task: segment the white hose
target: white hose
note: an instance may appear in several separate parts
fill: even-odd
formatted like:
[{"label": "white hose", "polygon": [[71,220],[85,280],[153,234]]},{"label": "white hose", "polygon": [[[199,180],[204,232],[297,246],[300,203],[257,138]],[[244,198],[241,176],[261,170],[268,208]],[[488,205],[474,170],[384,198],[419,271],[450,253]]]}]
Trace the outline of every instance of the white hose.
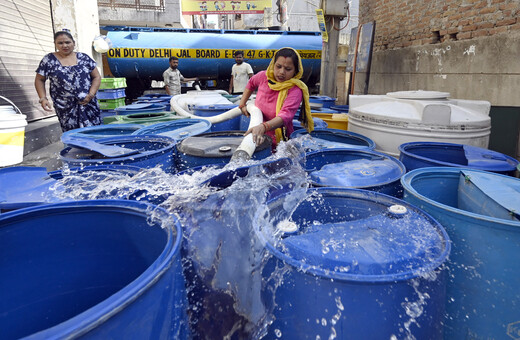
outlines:
[{"label": "white hose", "polygon": [[[213,124],[219,123],[236,117],[242,114],[241,110],[237,107],[216,116],[208,117],[202,117],[194,115],[185,110],[178,104],[178,100],[183,94],[173,96],[170,102],[172,110],[179,115],[191,118],[207,120]],[[239,158],[250,158],[255,151],[256,145],[253,141],[253,136],[250,134],[245,137],[233,155],[232,160]],[[247,109],[250,114],[250,122],[248,128],[249,129],[262,123],[263,121],[263,115],[260,109],[258,109],[252,101],[247,104]]]},{"label": "white hose", "polygon": [[[246,158],[249,159],[254,153],[256,146],[254,142],[252,132],[250,134],[244,137],[241,143],[234,153],[231,160]],[[255,106],[253,102],[249,102],[247,105],[247,109],[250,114],[250,122],[248,128],[249,129],[255,126],[262,124],[263,120],[263,115],[260,109]],[[245,152],[248,156],[248,157],[243,153]]]}]

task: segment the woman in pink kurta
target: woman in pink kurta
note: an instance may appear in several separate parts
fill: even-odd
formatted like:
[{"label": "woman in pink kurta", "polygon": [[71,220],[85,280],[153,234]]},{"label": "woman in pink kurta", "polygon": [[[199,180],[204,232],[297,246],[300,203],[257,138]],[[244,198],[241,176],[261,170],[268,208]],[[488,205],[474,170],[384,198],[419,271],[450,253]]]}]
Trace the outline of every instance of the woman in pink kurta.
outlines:
[{"label": "woman in pink kurta", "polygon": [[272,138],[274,147],[281,140],[285,140],[294,130],[292,121],[303,100],[302,110],[300,117],[303,126],[312,131],[313,123],[308,102],[308,91],[306,85],[299,80],[303,72],[299,54],[291,48],[283,48],[277,51],[267,70],[258,73],[249,80],[239,105],[244,115],[249,116],[246,107],[246,103],[253,91],[257,91],[255,104],[263,113],[263,123],[248,130],[244,135],[253,134],[253,139],[257,145],[263,140],[264,134]]}]

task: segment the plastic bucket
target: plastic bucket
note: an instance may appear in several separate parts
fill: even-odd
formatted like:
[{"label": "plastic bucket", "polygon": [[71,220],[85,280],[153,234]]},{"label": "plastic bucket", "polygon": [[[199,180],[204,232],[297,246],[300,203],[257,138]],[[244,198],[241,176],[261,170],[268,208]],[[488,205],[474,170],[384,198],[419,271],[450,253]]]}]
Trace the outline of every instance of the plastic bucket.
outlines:
[{"label": "plastic bucket", "polygon": [[[307,151],[314,151],[329,148],[340,148],[363,149],[375,149],[375,143],[370,139],[359,134],[348,131],[333,129],[316,129],[309,134],[313,138],[305,142],[304,146]],[[308,134],[307,130],[301,129],[293,132],[290,137],[292,139]]]},{"label": "plastic bucket", "polygon": [[121,165],[130,165],[142,168],[151,168],[159,166],[167,173],[171,173],[175,172],[175,165],[176,141],[171,138],[163,136],[135,136],[124,136],[101,139],[95,141],[101,144],[118,146],[130,149],[138,150],[139,153],[121,157],[106,157],[94,151],[72,147],[66,147],[60,153],[60,160],[70,168],[90,166]]},{"label": "plastic bucket", "polygon": [[[226,104],[214,104],[210,105],[194,105],[193,111],[196,116],[205,117],[210,117],[215,116],[228,111],[232,109],[237,107],[239,105],[233,104],[230,105]],[[218,123],[212,125],[211,130],[213,132],[222,131],[226,131],[239,130],[241,118],[239,116],[234,118]]]},{"label": "plastic bucket", "polygon": [[150,125],[168,121],[186,119],[186,117],[178,116],[171,112],[152,112],[148,113],[145,112],[141,113],[135,113],[124,115],[120,115],[114,116],[114,121],[109,124],[131,124]]},{"label": "plastic bucket", "polygon": [[160,135],[169,137],[179,141],[191,136],[209,132],[212,123],[204,119],[191,119],[187,118],[185,119],[159,123],[143,127],[132,134],[137,135]]},{"label": "plastic bucket", "polygon": [[62,180],[65,176],[78,175],[87,176],[90,182],[97,183],[106,180],[107,176],[107,172],[121,174],[121,176],[132,176],[140,171],[140,168],[132,166],[109,165],[105,166],[78,168],[70,169],[66,171],[54,171],[48,173],[46,168],[40,167],[23,167],[17,166],[0,169],[0,213],[42,204],[61,201],[62,200],[58,195],[65,189],[62,187],[56,187],[58,181]]},{"label": "plastic bucket", "polygon": [[66,144],[70,137],[77,138],[82,138],[97,139],[131,135],[131,134],[143,127],[141,125],[133,124],[113,124],[109,125],[102,125],[85,127],[67,131],[63,133],[61,137],[61,141]]},{"label": "plastic bucket", "polygon": [[403,164],[398,160],[393,157],[371,150],[335,149],[325,149],[319,151],[311,152],[306,154],[304,167],[309,176],[309,179],[312,185],[318,187],[339,187],[363,189],[374,191],[390,195],[398,198],[402,197],[402,187],[399,179],[405,174],[406,170]]},{"label": "plastic bucket", "polygon": [[470,169],[484,170],[514,176],[516,168],[519,162],[513,158],[498,152],[474,146],[448,143],[426,142],[411,142],[399,145],[400,159],[406,167],[408,171],[419,168],[440,166],[459,167],[464,167]]},{"label": "plastic bucket", "polygon": [[26,116],[22,114],[16,105],[8,99],[0,95],[0,98],[11,104],[12,105],[4,105],[0,106],[0,167],[17,164],[23,161],[24,147],[25,126],[27,126]]},{"label": "plastic bucket", "polygon": [[[510,207],[506,214],[508,218],[498,218],[499,209],[484,210],[495,205],[497,201],[504,203],[503,209],[510,204],[518,205],[520,180],[512,177],[482,171],[459,168],[433,167],[413,170],[405,175],[401,179],[404,190],[404,199],[429,213],[444,226],[452,241],[452,251],[448,263],[450,278],[447,285],[447,300],[444,339],[507,339],[518,335],[516,328],[520,319],[520,293],[517,289],[520,285],[520,222]],[[475,190],[475,185],[481,185],[484,190]]]},{"label": "plastic bucket", "polygon": [[[446,279],[442,266],[450,251],[450,241],[442,226],[422,211],[407,203],[389,196],[369,191],[337,188],[310,189],[297,203],[289,194],[279,196],[268,203],[266,214],[255,219],[258,237],[264,239],[268,253],[272,255],[262,273],[265,284],[262,297],[266,306],[273,310],[272,323],[268,323],[266,338],[303,339],[327,339],[332,333],[336,339],[441,339]],[[283,235],[275,240],[273,234]]]},{"label": "plastic bucket", "polygon": [[[224,131],[218,132],[205,133],[195,136],[189,137],[181,141],[177,146],[177,170],[182,171],[191,168],[203,165],[228,163],[236,150],[244,138],[242,131]],[[262,144],[256,147],[252,159],[258,160],[266,158],[270,156],[272,152],[271,148],[272,140],[269,138],[265,138]]]},{"label": "plastic bucket", "polygon": [[95,339],[105,338],[186,338],[186,322],[185,318],[186,296],[180,256],[182,229],[177,219],[163,210],[150,205],[133,201],[97,200],[44,205],[20,210],[0,215],[0,245],[2,249],[0,272],[1,278],[1,312],[0,325],[3,339],[16,339],[24,337],[28,339],[74,338],[79,337]]}]

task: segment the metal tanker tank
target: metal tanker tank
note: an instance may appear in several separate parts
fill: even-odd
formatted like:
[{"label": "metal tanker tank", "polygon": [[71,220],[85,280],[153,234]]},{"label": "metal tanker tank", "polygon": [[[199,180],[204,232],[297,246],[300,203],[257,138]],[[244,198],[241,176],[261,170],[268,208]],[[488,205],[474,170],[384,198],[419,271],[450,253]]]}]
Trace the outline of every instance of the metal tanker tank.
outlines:
[{"label": "metal tanker tank", "polygon": [[304,69],[303,81],[312,86],[318,81],[320,72],[322,40],[319,32],[237,30],[193,29],[124,27],[103,27],[108,31],[107,35],[113,44],[107,55],[108,64],[112,73],[116,77],[124,77],[128,79],[155,80],[162,80],[162,74],[169,66],[168,58],[176,55],[179,59],[179,70],[186,77],[195,77],[220,80],[230,78],[232,65],[235,63],[233,55],[234,51],[239,50],[244,51],[244,58],[252,67],[255,73],[266,69],[275,51],[283,47],[292,47],[300,52]]}]

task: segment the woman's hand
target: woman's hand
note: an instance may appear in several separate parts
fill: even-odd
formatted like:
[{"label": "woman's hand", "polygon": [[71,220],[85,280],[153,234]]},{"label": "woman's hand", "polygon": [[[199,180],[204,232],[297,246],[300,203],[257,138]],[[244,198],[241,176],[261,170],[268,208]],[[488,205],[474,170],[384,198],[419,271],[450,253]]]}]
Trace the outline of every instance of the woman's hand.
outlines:
[{"label": "woman's hand", "polygon": [[247,130],[247,132],[243,135],[246,136],[251,133],[253,137],[253,142],[257,145],[259,145],[264,141],[266,129],[264,125],[263,124],[259,124],[259,125],[253,127]]},{"label": "woman's hand", "polygon": [[82,105],[87,105],[94,97],[95,96],[89,93],[82,101],[80,101],[81,106]]},{"label": "woman's hand", "polygon": [[53,104],[46,98],[42,98],[40,101],[40,103],[43,109],[48,112],[52,112],[53,108]]},{"label": "woman's hand", "polygon": [[247,117],[251,116],[250,115],[248,111],[247,110],[247,106],[245,105],[241,106],[239,106],[239,107],[242,112],[242,114],[246,116]]}]

